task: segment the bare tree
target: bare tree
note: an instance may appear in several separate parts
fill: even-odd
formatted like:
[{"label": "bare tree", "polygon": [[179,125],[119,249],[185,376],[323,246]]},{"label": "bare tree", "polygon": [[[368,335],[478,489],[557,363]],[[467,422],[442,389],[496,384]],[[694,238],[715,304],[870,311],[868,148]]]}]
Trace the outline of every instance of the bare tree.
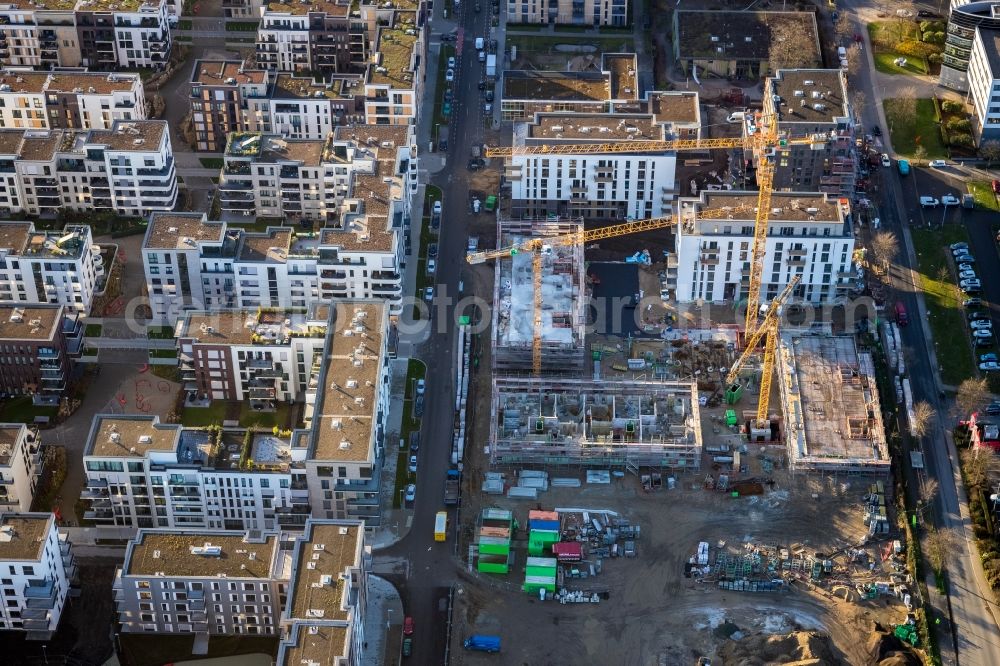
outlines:
[{"label": "bare tree", "polygon": [[918,144],[914,150],[914,155],[915,161],[919,163],[927,158],[927,150],[922,144]]},{"label": "bare tree", "polygon": [[979,152],[982,158],[987,159],[988,167],[992,167],[994,163],[1000,160],[1000,141],[996,140],[988,140],[983,142],[980,146]]},{"label": "bare tree", "polygon": [[815,42],[811,33],[801,28],[801,24],[788,21],[776,21],[770,24],[770,44],[768,58],[768,63],[771,73],[780,69],[789,69],[808,68],[816,66]]},{"label": "bare tree", "polygon": [[931,503],[938,492],[939,488],[939,483],[936,479],[927,477],[929,478],[923,478],[920,485],[920,500],[925,504]]},{"label": "bare tree", "polygon": [[989,392],[986,378],[969,378],[962,381],[958,388],[955,400],[954,410],[957,417],[963,419],[967,418],[974,412],[985,404],[989,396]]},{"label": "bare tree", "polygon": [[872,251],[878,261],[884,265],[890,263],[897,253],[899,249],[899,245],[897,237],[892,231],[878,231],[872,236],[871,245]]},{"label": "bare tree", "polygon": [[845,12],[841,12],[834,26],[836,35],[842,40],[851,36],[854,31],[849,15]]},{"label": "bare tree", "polygon": [[976,447],[966,452],[963,456],[963,468],[967,483],[970,487],[983,486],[987,483],[990,464],[993,452],[982,447]]},{"label": "bare tree", "polygon": [[938,574],[942,573],[952,547],[953,539],[950,531],[939,529],[934,529],[928,532],[924,540],[924,551],[931,566]]},{"label": "bare tree", "polygon": [[867,98],[865,92],[861,90],[857,90],[852,93],[852,101],[854,108],[854,113],[856,117],[860,119],[861,117],[867,102]]},{"label": "bare tree", "polygon": [[917,438],[921,438],[928,434],[931,421],[934,416],[934,409],[925,401],[920,401],[915,404],[913,408],[912,421],[909,425],[911,435]]},{"label": "bare tree", "polygon": [[909,86],[899,91],[895,98],[886,107],[886,111],[887,119],[891,125],[898,124],[902,126],[910,124],[916,116],[917,104],[917,89],[913,86]]},{"label": "bare tree", "polygon": [[862,64],[862,55],[859,46],[856,44],[847,49],[847,60],[848,70],[851,75],[856,75]]}]

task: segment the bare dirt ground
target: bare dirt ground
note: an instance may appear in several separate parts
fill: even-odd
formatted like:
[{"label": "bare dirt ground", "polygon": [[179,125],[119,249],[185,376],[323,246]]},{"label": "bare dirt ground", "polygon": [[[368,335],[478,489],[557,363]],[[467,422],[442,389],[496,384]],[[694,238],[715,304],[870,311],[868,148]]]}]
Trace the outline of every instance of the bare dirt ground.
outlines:
[{"label": "bare dirt ground", "polygon": [[[542,508],[565,507],[615,510],[642,528],[637,559],[606,559],[602,574],[590,579],[568,581],[568,587],[609,593],[609,599],[598,604],[562,604],[541,601],[520,591],[526,553],[524,541],[515,541],[515,563],[508,577],[470,574],[456,597],[454,663],[479,664],[489,657],[462,651],[460,640],[471,633],[496,633],[502,637],[506,663],[550,664],[564,660],[568,649],[582,663],[661,664],[691,663],[700,655],[715,656],[735,627],[746,636],[756,633],[783,634],[800,628],[830,635],[837,658],[851,664],[872,663],[861,637],[870,634],[872,620],[888,625],[905,620],[905,608],[894,598],[849,603],[830,595],[825,589],[797,580],[783,593],[744,593],[719,590],[714,584],[684,577],[684,566],[701,540],[739,552],[743,543],[768,544],[796,551],[834,553],[860,542],[865,531],[860,506],[869,481],[796,476],[780,470],[773,473],[774,490],[765,495],[739,498],[701,488],[705,472],[713,473],[707,460],[700,474],[679,477],[677,489],[646,493],[634,476],[614,480],[612,485],[550,490],[539,497]],[[529,510],[536,505],[498,497],[482,497],[482,503],[512,509],[523,527]],[[463,508],[463,541],[458,553],[465,553],[478,510],[476,493],[468,493],[472,501]],[[845,562],[835,566],[834,578],[850,575]],[[577,470],[565,470],[557,475],[578,476]],[[755,460],[758,446],[746,458]]]}]

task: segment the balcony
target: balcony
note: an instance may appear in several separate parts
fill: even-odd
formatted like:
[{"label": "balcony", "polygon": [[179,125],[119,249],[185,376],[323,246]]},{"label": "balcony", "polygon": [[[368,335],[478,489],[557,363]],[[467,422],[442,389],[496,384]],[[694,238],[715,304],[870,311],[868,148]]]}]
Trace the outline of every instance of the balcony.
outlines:
[{"label": "balcony", "polygon": [[54,608],[57,595],[57,587],[53,580],[36,582],[36,581],[29,582],[24,588],[23,595],[25,599],[25,607],[35,609],[50,609]]},{"label": "balcony", "polygon": [[108,480],[101,478],[96,478],[94,479],[88,479],[86,485],[87,489],[108,489]]}]

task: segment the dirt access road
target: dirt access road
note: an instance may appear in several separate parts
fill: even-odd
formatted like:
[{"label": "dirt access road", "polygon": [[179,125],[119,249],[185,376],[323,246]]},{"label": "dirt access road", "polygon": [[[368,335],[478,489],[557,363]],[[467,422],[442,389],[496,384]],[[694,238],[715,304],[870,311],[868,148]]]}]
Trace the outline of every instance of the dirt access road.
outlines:
[{"label": "dirt access road", "polygon": [[[775,473],[776,491],[764,496],[737,498],[699,488],[702,475],[683,477],[676,490],[645,493],[631,475],[611,485],[552,490],[539,496],[541,506],[615,510],[643,528],[636,559],[605,560],[603,573],[591,579],[567,581],[570,588],[609,592],[609,599],[598,604],[566,604],[543,602],[520,591],[526,552],[523,541],[515,541],[515,564],[507,577],[463,573],[456,599],[452,648],[453,664],[484,664],[489,656],[463,651],[460,640],[471,633],[495,633],[501,636],[506,663],[556,664],[570,654],[583,663],[660,664],[692,663],[699,655],[713,656],[726,639],[718,628],[731,622],[745,633],[784,633],[799,628],[827,633],[846,664],[868,663],[863,636],[875,619],[885,624],[902,621],[906,612],[897,600],[850,603],[798,586],[785,593],[741,593],[721,591],[714,585],[683,576],[684,564],[702,540],[715,546],[720,540],[739,549],[744,541],[831,553],[859,541],[865,530],[859,506],[869,481],[848,482]],[[503,498],[484,498],[485,502],[512,509],[523,528],[533,503],[519,503]],[[478,506],[463,507],[463,536],[469,538]]]}]

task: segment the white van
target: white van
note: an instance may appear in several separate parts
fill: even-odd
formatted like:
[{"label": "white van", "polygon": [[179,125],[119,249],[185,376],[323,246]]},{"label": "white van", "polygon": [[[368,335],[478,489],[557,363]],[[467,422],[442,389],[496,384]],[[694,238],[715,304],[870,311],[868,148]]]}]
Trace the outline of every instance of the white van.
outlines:
[{"label": "white van", "polygon": [[734,123],[742,123],[745,119],[745,112],[741,111],[737,111],[730,114],[727,118],[727,122]]},{"label": "white van", "polygon": [[839,48],[838,46],[838,57],[841,59],[846,59],[847,57],[847,51],[845,47],[844,46],[840,46]]},{"label": "white van", "polygon": [[478,56],[479,63],[480,62],[485,62],[486,58],[486,55],[484,51],[479,51]]},{"label": "white van", "polygon": [[478,36],[475,40],[475,48],[481,52],[484,48],[484,38]]}]

